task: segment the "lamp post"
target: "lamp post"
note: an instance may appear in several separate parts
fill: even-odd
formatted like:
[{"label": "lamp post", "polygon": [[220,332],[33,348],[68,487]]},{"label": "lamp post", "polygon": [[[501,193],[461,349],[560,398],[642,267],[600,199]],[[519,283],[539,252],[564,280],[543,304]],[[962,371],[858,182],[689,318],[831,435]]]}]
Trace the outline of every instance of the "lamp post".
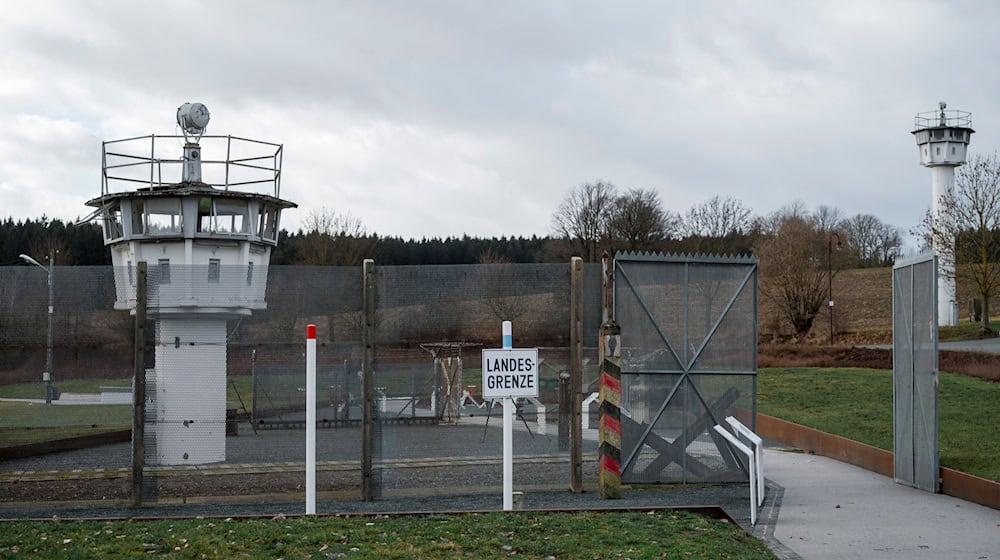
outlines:
[{"label": "lamp post", "polygon": [[836,247],[839,251],[843,245],[839,234],[835,232],[831,232],[828,241],[828,298],[829,320],[829,344],[833,346],[834,340],[834,301],[832,297],[832,261],[833,241],[835,236],[837,240]]},{"label": "lamp post", "polygon": [[43,375],[46,387],[46,404],[51,404],[53,391],[51,378],[53,367],[53,296],[54,292],[53,287],[54,251],[50,251],[48,267],[43,266],[36,260],[30,256],[25,254],[20,254],[19,257],[28,263],[39,267],[47,271],[48,295],[47,332],[46,357],[46,370]]}]

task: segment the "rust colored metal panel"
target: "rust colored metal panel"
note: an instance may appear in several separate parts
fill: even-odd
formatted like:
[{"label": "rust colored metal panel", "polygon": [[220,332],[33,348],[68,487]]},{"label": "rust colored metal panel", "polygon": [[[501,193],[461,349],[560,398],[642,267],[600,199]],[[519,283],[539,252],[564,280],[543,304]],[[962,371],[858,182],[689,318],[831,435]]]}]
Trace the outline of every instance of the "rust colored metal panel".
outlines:
[{"label": "rust colored metal panel", "polygon": [[941,467],[941,493],[1000,510],[1000,483],[948,468]]},{"label": "rust colored metal panel", "polygon": [[758,413],[757,418],[757,434],[764,438],[776,440],[814,454],[825,456],[870,470],[889,477],[893,477],[893,454],[888,451],[781,419]]}]

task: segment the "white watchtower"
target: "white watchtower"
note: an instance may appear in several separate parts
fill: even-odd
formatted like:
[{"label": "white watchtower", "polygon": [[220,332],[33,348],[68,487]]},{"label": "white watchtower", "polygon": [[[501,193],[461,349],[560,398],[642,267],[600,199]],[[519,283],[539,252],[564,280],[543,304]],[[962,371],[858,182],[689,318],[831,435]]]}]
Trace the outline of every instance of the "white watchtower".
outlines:
[{"label": "white watchtower", "polygon": [[[940,197],[954,189],[955,175],[955,168],[966,163],[967,157],[967,148],[974,131],[971,127],[971,113],[958,110],[947,110],[947,104],[942,101],[939,105],[939,111],[933,111],[917,114],[915,118],[915,130],[912,131],[920,151],[921,165],[931,168],[932,188],[932,216],[937,221],[940,211]],[[958,304],[952,263],[942,263],[939,270],[938,283],[938,303],[939,325],[949,326],[958,324]],[[934,250],[937,254],[941,248],[935,240]]]},{"label": "white watchtower", "polygon": [[[155,321],[155,371],[148,385],[147,399],[153,402],[146,415],[154,419],[152,453],[156,465],[199,464],[225,460],[227,321],[249,315],[254,309],[266,309],[265,294],[270,253],[277,243],[281,210],[297,206],[280,198],[282,145],[236,137],[203,135],[210,119],[207,108],[201,103],[184,103],[176,113],[182,136],[147,136],[103,142],[102,195],[87,202],[100,218],[106,245],[110,247],[115,273],[116,309],[135,311],[135,263],[148,262],[148,316]],[[177,149],[182,148],[183,157],[177,158]],[[115,192],[116,186],[130,190]]]}]

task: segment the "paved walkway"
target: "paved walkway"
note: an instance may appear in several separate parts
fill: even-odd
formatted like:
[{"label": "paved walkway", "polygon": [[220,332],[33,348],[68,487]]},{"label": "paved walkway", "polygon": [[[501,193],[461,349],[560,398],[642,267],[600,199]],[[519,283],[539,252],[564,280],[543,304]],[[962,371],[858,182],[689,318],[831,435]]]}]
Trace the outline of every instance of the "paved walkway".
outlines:
[{"label": "paved walkway", "polygon": [[879,558],[1000,560],[1000,511],[939,494],[932,494],[895,483],[892,479],[830,458],[767,449],[764,455],[765,476],[784,489],[776,512],[764,512],[755,532],[768,538],[780,558],[813,560],[830,559],[842,560]]},{"label": "paved walkway", "polygon": [[[963,351],[996,354],[1000,354],[1000,337],[993,338],[953,341],[943,341],[939,342],[939,350],[948,351]],[[873,345],[864,345],[861,347],[893,350],[892,344],[877,344]]]}]

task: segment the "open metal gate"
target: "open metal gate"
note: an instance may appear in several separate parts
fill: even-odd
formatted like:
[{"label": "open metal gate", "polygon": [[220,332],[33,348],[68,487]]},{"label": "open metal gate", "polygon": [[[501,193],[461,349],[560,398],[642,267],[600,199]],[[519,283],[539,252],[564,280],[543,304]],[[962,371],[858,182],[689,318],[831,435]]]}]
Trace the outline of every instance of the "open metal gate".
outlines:
[{"label": "open metal gate", "polygon": [[754,257],[731,257],[618,254],[615,260],[614,296],[615,318],[621,327],[622,363],[622,481],[630,483],[683,483],[705,481],[746,481],[746,467],[713,428],[731,414],[753,428],[756,410],[757,308],[757,263]]},{"label": "open metal gate", "polygon": [[933,492],[939,491],[938,422],[938,364],[937,259],[934,255],[923,255],[915,258],[897,261],[893,269],[893,383],[894,405],[894,477],[897,482]]}]

